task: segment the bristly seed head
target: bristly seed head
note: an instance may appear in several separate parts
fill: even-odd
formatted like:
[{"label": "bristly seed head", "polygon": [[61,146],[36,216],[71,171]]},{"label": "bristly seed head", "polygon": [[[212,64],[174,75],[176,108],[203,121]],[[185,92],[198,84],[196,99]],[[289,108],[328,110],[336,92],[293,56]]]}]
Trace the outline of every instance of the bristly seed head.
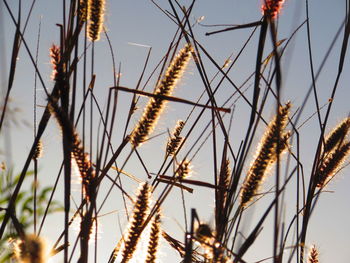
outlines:
[{"label": "bristly seed head", "polygon": [[154,218],[152,223],[150,236],[148,245],[148,249],[147,256],[145,262],[146,263],[155,263],[157,258],[157,254],[159,245],[159,241],[161,232],[160,225],[160,214],[161,213],[157,212]]},{"label": "bristly seed head", "polygon": [[281,107],[280,105],[278,114],[269,124],[263,137],[258,148],[256,157],[253,163],[250,168],[243,184],[240,195],[241,199],[241,206],[243,207],[247,205],[253,198],[258,190],[264,179],[264,177],[271,166],[271,165],[277,161],[279,155],[286,149],[287,149],[288,143],[287,141],[290,136],[289,132],[283,132],[288,122],[288,118],[289,112],[291,105],[289,101],[285,106]]},{"label": "bristly seed head", "polygon": [[176,176],[179,180],[185,179],[191,176],[192,171],[191,170],[191,164],[189,160],[184,160],[179,166],[177,169]]},{"label": "bristly seed head", "polygon": [[261,9],[262,9],[263,15],[268,17],[270,19],[276,19],[282,8],[285,1],[286,0],[262,0],[263,2]]},{"label": "bristly seed head", "polygon": [[181,120],[180,119],[177,123],[177,124],[170,139],[169,139],[167,143],[166,150],[167,155],[172,156],[174,155],[181,143],[183,139],[180,135],[185,123]]},{"label": "bristly seed head", "polygon": [[319,254],[316,247],[314,246],[312,246],[309,253],[308,259],[308,263],[319,263]]},{"label": "bristly seed head", "polygon": [[41,138],[38,142],[37,146],[36,146],[34,154],[32,158],[33,160],[37,160],[42,157],[43,153],[43,144]]},{"label": "bristly seed head", "polygon": [[[164,108],[166,101],[160,98],[151,98],[145,108],[142,116],[138,123],[132,132],[130,136],[130,141],[133,147],[136,148],[148,139],[148,137],[152,132]],[[175,57],[165,73],[165,75],[156,88],[154,94],[156,95],[171,96],[174,89],[177,83],[181,77],[189,61],[193,50],[192,46],[187,44],[184,48],[180,50],[179,54]]]},{"label": "bristly seed head", "polygon": [[333,177],[339,170],[340,169],[342,164],[350,152],[350,142],[345,142],[344,144],[340,146],[335,149],[330,153],[328,153],[322,161],[318,168],[316,172],[316,186],[320,188],[324,187]]},{"label": "bristly seed head", "polygon": [[132,257],[135,251],[138,242],[140,238],[143,225],[145,222],[148,210],[150,195],[150,186],[146,183],[140,184],[140,186],[136,201],[134,207],[133,215],[130,222],[129,227],[128,233],[125,240],[124,248],[122,254],[123,258],[121,263],[127,263]]},{"label": "bristly seed head", "polygon": [[88,5],[88,15],[89,19],[88,28],[88,36],[91,41],[98,41],[100,38],[100,33],[102,32],[104,19],[105,0],[89,0]]},{"label": "bristly seed head", "polygon": [[19,263],[42,263],[46,262],[45,247],[45,243],[42,239],[35,235],[27,235],[22,239],[18,241],[15,245],[15,256]]},{"label": "bristly seed head", "polygon": [[324,148],[323,150],[324,152],[328,152],[335,148],[338,144],[342,144],[342,143],[344,140],[349,131],[350,127],[350,117],[347,117],[338,124],[328,135],[325,140]]}]

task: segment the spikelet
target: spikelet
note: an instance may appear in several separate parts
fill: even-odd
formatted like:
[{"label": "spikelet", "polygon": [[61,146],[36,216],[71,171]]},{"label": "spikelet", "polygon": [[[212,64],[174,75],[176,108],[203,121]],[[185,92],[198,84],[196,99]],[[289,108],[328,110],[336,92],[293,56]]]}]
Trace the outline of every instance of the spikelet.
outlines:
[{"label": "spikelet", "polygon": [[350,127],[350,117],[347,117],[334,128],[328,135],[325,140],[324,148],[323,150],[324,152],[328,152],[335,148],[338,144],[341,144],[348,132]]},{"label": "spikelet", "polygon": [[309,253],[308,259],[308,263],[319,263],[319,254],[315,246],[312,246]]},{"label": "spikelet", "polygon": [[146,263],[155,263],[157,258],[157,254],[159,245],[159,241],[161,232],[160,225],[160,214],[161,213],[157,212],[154,218],[152,223],[150,237],[148,245],[147,256],[145,262]]},{"label": "spikelet", "polygon": [[[241,207],[245,206],[251,201],[258,190],[263,181],[265,175],[272,164],[277,161],[277,156],[285,149],[287,148],[287,140],[289,136],[289,133],[283,133],[288,121],[289,110],[291,106],[289,102],[283,107],[279,107],[279,114],[270,122],[257,150],[257,155],[254,161],[249,170],[242,187],[240,195],[241,199]],[[276,153],[277,144],[279,140],[279,151],[280,152]]]},{"label": "spikelet", "polygon": [[183,139],[180,135],[185,123],[181,120],[179,120],[173,132],[172,137],[168,140],[166,148],[166,151],[167,155],[172,156],[174,155],[181,143]]},{"label": "spikelet", "polygon": [[79,3],[79,7],[78,11],[79,17],[79,27],[81,28],[88,19],[88,0],[80,0]]},{"label": "spikelet", "polygon": [[283,6],[283,2],[284,4],[285,0],[263,0],[264,3],[263,4],[261,8],[264,16],[266,16],[270,19],[276,19],[277,16],[280,12]]},{"label": "spikelet", "polygon": [[[163,99],[157,98],[151,98],[145,108],[142,116],[138,123],[132,132],[130,140],[133,147],[135,148],[147,140],[149,135],[151,134],[163,110],[166,103]],[[190,59],[190,55],[193,50],[192,46],[187,44],[179,53],[174,59],[168,68],[163,78],[160,83],[156,88],[154,94],[156,95],[171,96],[174,88],[181,77]]]},{"label": "spikelet", "polygon": [[103,28],[104,16],[105,0],[89,0],[88,5],[88,13],[89,21],[87,31],[88,29],[88,36],[91,41],[98,41],[100,38],[100,32],[101,34]]},{"label": "spikelet", "polygon": [[180,180],[187,178],[191,176],[191,164],[189,160],[184,160],[179,166],[176,173],[176,178]]},{"label": "spikelet", "polygon": [[123,259],[122,259],[121,263],[127,263],[132,257],[135,251],[136,247],[141,235],[141,228],[145,221],[147,215],[150,192],[150,188],[147,183],[143,183],[140,187],[134,207],[133,215],[130,222],[128,233],[125,239],[124,250],[123,248],[122,255]]},{"label": "spikelet", "polygon": [[316,186],[320,188],[324,187],[332,178],[339,170],[346,157],[349,155],[350,151],[350,142],[347,142],[342,145],[334,150],[325,157],[322,161],[319,167],[316,172]]},{"label": "spikelet", "polygon": [[50,52],[51,62],[53,70],[51,75],[51,79],[56,81],[64,79],[63,78],[63,72],[62,68],[60,64],[61,58],[60,51],[60,47],[54,44],[53,44],[50,49]]},{"label": "spikelet", "polygon": [[43,153],[43,145],[42,140],[39,140],[37,146],[36,146],[34,154],[32,158],[33,160],[37,160],[42,157]]},{"label": "spikelet", "polygon": [[15,243],[15,257],[19,263],[42,263],[46,262],[45,247],[45,243],[42,239],[35,235],[27,235],[22,239]]}]

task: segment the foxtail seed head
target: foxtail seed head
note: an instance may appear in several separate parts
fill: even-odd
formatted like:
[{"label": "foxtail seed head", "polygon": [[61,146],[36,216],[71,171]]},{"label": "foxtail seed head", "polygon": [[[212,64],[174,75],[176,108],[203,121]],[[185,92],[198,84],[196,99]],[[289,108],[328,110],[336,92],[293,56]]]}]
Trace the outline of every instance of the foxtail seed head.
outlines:
[{"label": "foxtail seed head", "polygon": [[308,259],[308,263],[319,263],[319,254],[316,247],[314,246],[312,246],[309,253]]},{"label": "foxtail seed head", "polygon": [[287,148],[288,144],[287,140],[289,137],[289,132],[283,132],[287,124],[288,120],[289,110],[292,105],[288,102],[285,106],[279,107],[279,111],[277,116],[270,122],[264,135],[257,150],[257,154],[255,159],[249,170],[242,187],[240,195],[241,199],[241,207],[246,206],[253,198],[262,183],[267,172],[273,163],[274,164],[277,160],[277,156],[279,155]]},{"label": "foxtail seed head", "polygon": [[88,13],[89,21],[87,30],[89,39],[94,42],[94,41],[98,41],[100,38],[100,33],[102,32],[103,26],[104,18],[105,0],[89,0],[88,5]]},{"label": "foxtail seed head", "polygon": [[350,152],[350,142],[347,142],[335,149],[324,158],[316,172],[316,186],[320,188],[324,187],[333,177],[339,170],[340,169],[342,164]]},{"label": "foxtail seed head", "polygon": [[[134,148],[138,147],[140,145],[147,140],[149,135],[153,132],[155,126],[160,116],[163,111],[166,101],[160,98],[151,98],[145,108],[142,116],[138,123],[132,132],[130,138],[131,143]],[[184,48],[180,50],[179,54],[175,57],[165,73],[165,75],[156,88],[154,94],[156,95],[171,96],[173,91],[182,75],[190,59],[191,53],[193,50],[192,46],[187,44]]]},{"label": "foxtail seed head", "polygon": [[171,156],[174,155],[181,143],[183,139],[180,135],[185,123],[181,120],[180,119],[177,123],[177,124],[171,138],[169,139],[167,143],[166,150],[167,155]]},{"label": "foxtail seed head", "polygon": [[346,136],[349,131],[350,127],[350,117],[347,117],[334,128],[328,135],[325,140],[324,148],[324,152],[328,152],[335,148],[337,145],[342,143]]},{"label": "foxtail seed head", "polygon": [[263,0],[264,3],[263,3],[261,8],[263,13],[263,15],[267,16],[270,19],[276,19],[282,8],[285,1],[286,0]]},{"label": "foxtail seed head", "polygon": [[148,246],[147,257],[145,261],[145,263],[155,263],[157,258],[157,254],[159,245],[159,241],[161,232],[160,225],[160,214],[161,213],[157,212],[154,218],[152,223],[150,236]]},{"label": "foxtail seed head", "polygon": [[140,186],[136,201],[134,206],[133,215],[130,221],[128,233],[125,239],[124,250],[123,248],[122,255],[123,259],[122,259],[121,263],[126,263],[132,258],[141,235],[141,230],[147,216],[149,202],[150,194],[150,186],[146,183],[140,184]]},{"label": "foxtail seed head", "polygon": [[15,245],[15,256],[19,263],[42,263],[46,262],[45,247],[45,243],[42,239],[35,235],[27,235],[22,239],[18,241]]}]

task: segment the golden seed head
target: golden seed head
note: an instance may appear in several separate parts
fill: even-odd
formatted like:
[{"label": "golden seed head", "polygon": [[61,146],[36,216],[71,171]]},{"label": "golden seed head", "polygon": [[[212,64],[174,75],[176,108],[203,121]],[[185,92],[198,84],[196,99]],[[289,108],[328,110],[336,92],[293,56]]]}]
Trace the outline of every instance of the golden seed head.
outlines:
[{"label": "golden seed head", "polygon": [[22,239],[18,241],[15,245],[15,258],[21,263],[42,263],[46,262],[45,249],[45,243],[42,239],[35,235],[27,235]]},{"label": "golden seed head", "polygon": [[317,248],[314,246],[312,246],[309,253],[308,259],[308,263],[319,263],[319,254]]},{"label": "golden seed head", "polygon": [[105,0],[89,0],[88,5],[88,15],[89,19],[88,28],[88,36],[91,41],[98,41],[100,38],[100,33],[102,32],[103,26],[104,18]]},{"label": "golden seed head", "polygon": [[136,201],[134,206],[133,215],[130,220],[129,226],[128,233],[125,239],[124,250],[123,248],[122,254],[123,258],[121,262],[124,263],[128,262],[132,258],[134,253],[136,249],[137,244],[140,238],[141,234],[142,227],[145,222],[147,216],[150,196],[150,186],[146,183],[142,183],[139,188],[139,190]]},{"label": "golden seed head", "polygon": [[249,170],[242,187],[240,195],[241,201],[241,207],[245,206],[253,199],[262,183],[267,172],[271,166],[273,164],[277,161],[277,157],[288,147],[288,141],[287,141],[290,136],[290,132],[284,132],[288,122],[288,118],[289,112],[291,105],[289,101],[285,106],[280,106],[278,114],[273,119],[269,124],[257,150],[257,154],[255,159]]},{"label": "golden seed head", "polygon": [[36,160],[42,157],[43,153],[43,144],[41,139],[40,139],[35,149],[34,155],[33,155],[32,159],[35,160]]},{"label": "golden seed head", "polygon": [[161,232],[160,225],[160,214],[161,213],[157,212],[154,218],[152,223],[150,236],[148,246],[147,256],[145,262],[148,263],[155,263],[157,258],[157,254],[159,246],[159,241]]},{"label": "golden seed head", "polygon": [[286,1],[284,0],[263,0],[264,2],[261,8],[264,15],[268,17],[270,19],[276,19],[279,13],[280,13],[283,6],[283,3]]},{"label": "golden seed head", "polygon": [[176,126],[170,139],[168,140],[166,148],[166,153],[171,156],[174,155],[181,143],[183,139],[180,135],[185,123],[181,120],[179,121],[178,121]]},{"label": "golden seed head", "polygon": [[[147,140],[149,135],[153,132],[154,128],[157,123],[160,116],[164,109],[166,102],[165,100],[158,98],[151,98],[148,103],[144,110],[143,114],[141,118],[132,132],[130,136],[130,142],[135,149],[137,147]],[[190,59],[191,53],[193,49],[191,45],[186,45],[173,60],[160,83],[156,88],[154,94],[159,95],[171,96],[174,89],[177,83],[181,77]]]},{"label": "golden seed head", "polygon": [[330,153],[325,156],[316,172],[316,186],[320,188],[324,187],[333,177],[339,170],[344,161],[349,154],[350,152],[350,142],[345,142],[344,144],[339,147],[335,149]]},{"label": "golden seed head", "polygon": [[324,152],[328,152],[335,148],[338,144],[341,144],[344,140],[349,130],[350,126],[350,117],[347,117],[338,124],[327,136],[325,140],[324,148],[323,150]]}]

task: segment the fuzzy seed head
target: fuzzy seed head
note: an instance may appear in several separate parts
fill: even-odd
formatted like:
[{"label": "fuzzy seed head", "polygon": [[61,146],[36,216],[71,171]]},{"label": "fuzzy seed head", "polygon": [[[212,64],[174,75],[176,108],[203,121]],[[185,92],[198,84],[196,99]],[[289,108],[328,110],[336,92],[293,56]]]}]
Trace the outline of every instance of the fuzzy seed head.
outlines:
[{"label": "fuzzy seed head", "polygon": [[308,263],[319,263],[319,254],[317,248],[314,246],[312,246],[309,253],[308,259]]},{"label": "fuzzy seed head", "polygon": [[93,196],[95,195],[96,186],[95,183],[96,176],[95,171],[92,166],[89,156],[89,154],[85,152],[84,151],[81,141],[77,133],[75,131],[73,135],[72,150],[72,157],[75,161],[78,167],[82,180],[84,192],[85,193],[87,198],[89,199]]},{"label": "fuzzy seed head", "polygon": [[333,177],[339,170],[341,166],[350,152],[350,142],[347,142],[342,145],[334,150],[325,157],[322,161],[316,173],[316,186],[320,188],[324,187]]},{"label": "fuzzy seed head", "polygon": [[159,241],[161,232],[160,225],[160,214],[158,213],[156,213],[152,223],[151,230],[148,247],[147,256],[145,263],[155,263],[157,258],[157,254],[159,245]]},{"label": "fuzzy seed head", "polygon": [[335,148],[337,145],[342,143],[349,130],[350,126],[350,117],[347,117],[334,128],[328,135],[325,140],[324,148],[324,152],[328,152]]},{"label": "fuzzy seed head", "polygon": [[[154,128],[157,123],[160,116],[164,109],[166,102],[165,100],[158,98],[151,98],[145,108],[142,116],[138,123],[132,132],[130,140],[133,147],[135,148],[140,145],[147,140],[149,135],[153,132]],[[171,96],[173,91],[182,75],[190,59],[193,49],[191,45],[186,45],[173,60],[166,72],[165,75],[156,88],[154,94],[156,95]]]},{"label": "fuzzy seed head", "polygon": [[21,240],[19,240],[15,245],[15,257],[19,263],[42,263],[46,262],[45,249],[45,242],[40,238],[35,235],[28,235]]},{"label": "fuzzy seed head", "polygon": [[32,158],[33,160],[37,160],[42,157],[43,153],[43,145],[42,140],[39,140],[37,146],[36,146],[34,154]]},{"label": "fuzzy seed head", "polygon": [[192,172],[191,169],[191,164],[189,160],[184,160],[180,165],[177,170],[176,177],[177,178],[180,180],[185,179],[191,176]]},{"label": "fuzzy seed head", "polygon": [[132,257],[135,251],[136,247],[141,235],[141,231],[147,215],[150,196],[150,187],[147,183],[143,183],[140,187],[134,207],[132,218],[130,219],[129,230],[127,235],[125,239],[125,243],[124,248],[122,254],[123,258],[121,262],[124,263],[128,262]]},{"label": "fuzzy seed head", "polygon": [[102,32],[104,19],[105,0],[89,0],[88,5],[88,15],[89,19],[88,28],[88,36],[91,41],[98,41],[100,38],[100,33]]},{"label": "fuzzy seed head", "polygon": [[[288,145],[287,141],[290,135],[288,132],[283,132],[287,124],[288,120],[289,110],[292,105],[288,102],[285,106],[279,108],[278,114],[269,124],[257,150],[256,158],[250,168],[243,184],[240,195],[241,199],[241,207],[246,206],[253,198],[257,192],[264,179],[264,178],[272,164],[273,164],[277,161],[277,157],[286,149]],[[276,149],[278,145],[278,149]]]},{"label": "fuzzy seed head", "polygon": [[81,28],[88,19],[88,0],[80,0],[79,3],[79,7],[78,11],[79,15],[79,27]]},{"label": "fuzzy seed head", "polygon": [[181,143],[183,139],[180,135],[185,123],[181,120],[179,121],[178,121],[176,126],[173,132],[172,137],[168,140],[166,148],[166,151],[167,155],[172,156],[174,155]]},{"label": "fuzzy seed head", "polygon": [[261,8],[262,10],[263,15],[268,17],[270,19],[276,19],[279,13],[280,13],[283,6],[283,3],[286,1],[284,0],[263,0],[264,3],[263,3]]},{"label": "fuzzy seed head", "polygon": [[60,64],[61,58],[60,51],[60,47],[54,44],[53,44],[50,49],[50,52],[51,62],[53,70],[51,75],[51,79],[56,81],[63,78],[62,77],[63,72]]}]

